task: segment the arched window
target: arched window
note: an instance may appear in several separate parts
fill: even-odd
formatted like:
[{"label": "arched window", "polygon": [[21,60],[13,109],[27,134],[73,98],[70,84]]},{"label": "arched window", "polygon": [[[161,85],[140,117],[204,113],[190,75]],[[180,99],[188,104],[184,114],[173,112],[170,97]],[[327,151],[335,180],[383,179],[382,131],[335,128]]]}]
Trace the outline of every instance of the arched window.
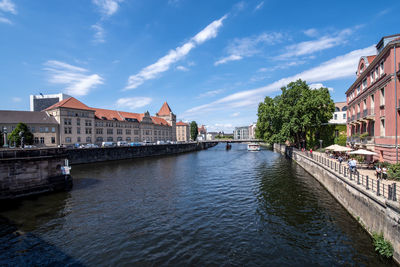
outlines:
[{"label": "arched window", "polygon": [[339,112],[340,110],[340,108],[336,107],[335,108],[335,112]]},{"label": "arched window", "polygon": [[347,111],[347,106],[344,106],[342,109],[342,111]]}]

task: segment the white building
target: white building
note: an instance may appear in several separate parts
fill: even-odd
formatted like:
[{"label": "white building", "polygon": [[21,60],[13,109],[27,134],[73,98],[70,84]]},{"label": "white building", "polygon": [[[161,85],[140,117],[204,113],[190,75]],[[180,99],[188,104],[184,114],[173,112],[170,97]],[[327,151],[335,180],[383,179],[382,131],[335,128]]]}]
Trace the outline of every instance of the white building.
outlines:
[{"label": "white building", "polygon": [[347,123],[347,119],[346,115],[347,111],[347,107],[346,102],[336,102],[335,105],[335,111],[333,115],[333,117],[329,122],[329,124],[341,124],[345,125]]}]

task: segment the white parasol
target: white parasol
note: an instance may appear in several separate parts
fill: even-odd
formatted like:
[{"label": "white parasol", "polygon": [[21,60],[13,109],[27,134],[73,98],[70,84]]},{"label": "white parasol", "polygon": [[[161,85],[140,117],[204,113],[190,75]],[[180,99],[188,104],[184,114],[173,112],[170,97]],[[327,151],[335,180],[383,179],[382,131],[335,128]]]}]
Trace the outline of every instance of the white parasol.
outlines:
[{"label": "white parasol", "polygon": [[377,155],[377,153],[370,151],[362,149],[360,149],[358,150],[349,152],[349,154],[365,155]]}]

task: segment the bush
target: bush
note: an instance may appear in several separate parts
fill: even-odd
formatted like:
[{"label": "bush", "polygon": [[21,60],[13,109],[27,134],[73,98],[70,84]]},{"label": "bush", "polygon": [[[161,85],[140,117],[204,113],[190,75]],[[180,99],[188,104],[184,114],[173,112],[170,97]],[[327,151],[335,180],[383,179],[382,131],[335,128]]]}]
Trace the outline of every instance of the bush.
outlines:
[{"label": "bush", "polygon": [[388,178],[392,180],[396,180],[400,181],[400,163],[396,163],[398,164],[391,164],[388,168]]},{"label": "bush", "polygon": [[381,255],[387,258],[391,258],[393,255],[393,248],[392,244],[388,241],[384,239],[384,237],[382,233],[378,234],[377,233],[373,233],[373,243],[375,247],[375,251],[376,251]]}]

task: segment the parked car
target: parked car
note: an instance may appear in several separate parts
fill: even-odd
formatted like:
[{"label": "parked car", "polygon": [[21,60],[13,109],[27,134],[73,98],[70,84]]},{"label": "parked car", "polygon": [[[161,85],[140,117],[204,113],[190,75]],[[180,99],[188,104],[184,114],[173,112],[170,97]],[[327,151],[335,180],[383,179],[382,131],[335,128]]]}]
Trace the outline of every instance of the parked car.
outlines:
[{"label": "parked car", "polygon": [[128,146],[128,143],[125,141],[118,141],[117,144],[117,146]]},{"label": "parked car", "polygon": [[100,146],[105,147],[110,147],[114,146],[114,143],[112,142],[102,142],[102,145]]},{"label": "parked car", "polygon": [[166,143],[163,141],[157,141],[157,145],[161,145]]},{"label": "parked car", "polygon": [[128,144],[131,146],[140,146],[142,145],[138,142],[132,142]]}]

